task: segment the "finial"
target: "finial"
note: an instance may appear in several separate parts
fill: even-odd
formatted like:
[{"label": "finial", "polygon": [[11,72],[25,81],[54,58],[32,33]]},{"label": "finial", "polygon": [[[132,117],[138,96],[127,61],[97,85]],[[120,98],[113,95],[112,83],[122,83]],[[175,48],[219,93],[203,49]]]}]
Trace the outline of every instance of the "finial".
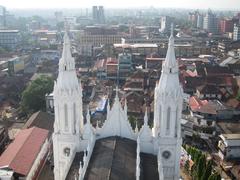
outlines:
[{"label": "finial", "polygon": [[127,111],[127,98],[125,98],[124,110]]},{"label": "finial", "polygon": [[107,104],[107,112],[111,111],[110,110],[110,99],[108,97]]},{"label": "finial", "polygon": [[173,23],[171,23],[171,35],[173,38],[174,27]]},{"label": "finial", "polygon": [[141,143],[140,142],[140,137],[138,135],[137,140],[137,144]]},{"label": "finial", "polygon": [[138,131],[138,125],[136,120],[135,132],[136,133],[138,133],[139,129]]},{"label": "finial", "polygon": [[96,128],[97,129],[99,129],[99,121],[97,119]]},{"label": "finial", "polygon": [[87,116],[86,114],[87,123],[90,124],[90,114],[89,105],[87,108]]},{"label": "finial", "polygon": [[148,113],[147,107],[146,107],[144,119],[144,125],[148,125],[148,117],[147,113]]},{"label": "finial", "polygon": [[119,90],[117,85],[116,88],[116,94],[115,99],[118,99],[118,92]]}]

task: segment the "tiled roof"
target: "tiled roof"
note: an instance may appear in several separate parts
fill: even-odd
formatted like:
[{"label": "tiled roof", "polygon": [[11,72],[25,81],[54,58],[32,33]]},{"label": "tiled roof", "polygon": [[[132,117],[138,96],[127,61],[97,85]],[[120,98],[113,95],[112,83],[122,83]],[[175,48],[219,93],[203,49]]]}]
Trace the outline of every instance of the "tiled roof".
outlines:
[{"label": "tiled roof", "polygon": [[5,167],[6,167],[13,170],[13,171],[17,173],[25,176],[29,173],[36,158],[41,149],[41,148],[48,136],[48,130],[41,129],[36,127],[33,127],[29,129],[22,130],[18,133],[15,139],[8,147],[3,153],[0,158],[0,168]]},{"label": "tiled roof", "polygon": [[45,112],[39,111],[35,113],[28,119],[28,120],[25,124],[23,128],[24,129],[30,128],[35,126],[36,127],[44,129],[51,131],[53,131],[54,117],[51,115]]},{"label": "tiled roof", "polygon": [[200,93],[207,94],[216,94],[220,93],[219,89],[214,85],[204,84],[206,85],[198,86],[197,89]]},{"label": "tiled roof", "polygon": [[208,101],[206,100],[201,100],[195,96],[192,96],[189,101],[190,108],[195,111],[196,110],[200,109],[200,107],[208,103]]}]

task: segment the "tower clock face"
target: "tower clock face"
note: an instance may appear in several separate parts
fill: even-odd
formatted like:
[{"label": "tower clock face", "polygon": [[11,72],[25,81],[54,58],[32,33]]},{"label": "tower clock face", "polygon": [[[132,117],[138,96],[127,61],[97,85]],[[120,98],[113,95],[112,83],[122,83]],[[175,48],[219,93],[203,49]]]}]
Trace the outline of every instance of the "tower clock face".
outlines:
[{"label": "tower clock face", "polygon": [[165,159],[169,159],[171,155],[171,152],[166,150],[164,152],[163,150],[162,157]]}]

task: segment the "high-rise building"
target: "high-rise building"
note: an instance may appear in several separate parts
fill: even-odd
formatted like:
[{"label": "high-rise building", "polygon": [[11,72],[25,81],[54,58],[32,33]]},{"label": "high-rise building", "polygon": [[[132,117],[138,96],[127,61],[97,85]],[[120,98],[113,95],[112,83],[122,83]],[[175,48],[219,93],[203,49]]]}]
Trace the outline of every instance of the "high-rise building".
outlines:
[{"label": "high-rise building", "polygon": [[103,6],[99,6],[98,12],[99,22],[100,24],[104,24],[105,22],[104,8]]},{"label": "high-rise building", "polygon": [[95,22],[98,18],[98,7],[97,6],[93,6],[92,9],[92,17]]},{"label": "high-rise building", "polygon": [[92,9],[92,16],[95,23],[103,24],[105,23],[105,19],[104,8],[103,6],[93,6]]},{"label": "high-rise building", "polygon": [[6,27],[6,8],[4,6],[0,6],[0,28],[2,29]]},{"label": "high-rise building", "polygon": [[223,33],[229,32],[233,32],[233,23],[232,19],[224,19],[220,21],[220,31]]},{"label": "high-rise building", "polygon": [[235,41],[240,40],[240,25],[238,24],[234,24],[233,33],[233,40]]},{"label": "high-rise building", "polygon": [[197,19],[197,28],[202,29],[203,29],[203,24],[204,18],[202,14],[198,14]]},{"label": "high-rise building", "polygon": [[168,16],[163,16],[165,17],[161,17],[161,26],[160,31],[165,33],[170,32],[171,28],[171,24],[173,23],[173,18]]},{"label": "high-rise building", "polygon": [[19,30],[0,30],[0,46],[6,48],[14,49],[19,45],[20,41],[20,34]]},{"label": "high-rise building", "polygon": [[188,18],[191,23],[192,27],[195,27],[193,28],[197,27],[198,16],[199,12],[197,11],[193,12],[190,12]]},{"label": "high-rise building", "polygon": [[211,10],[210,9],[206,15],[205,14],[204,20],[203,27],[207,32],[212,33],[218,33],[218,19],[214,13],[213,14]]}]

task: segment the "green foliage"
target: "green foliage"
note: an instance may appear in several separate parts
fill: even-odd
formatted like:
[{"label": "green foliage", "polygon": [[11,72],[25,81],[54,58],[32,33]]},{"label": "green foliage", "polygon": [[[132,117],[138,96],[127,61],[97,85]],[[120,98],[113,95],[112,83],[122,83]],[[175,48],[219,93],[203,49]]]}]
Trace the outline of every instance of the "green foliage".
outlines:
[{"label": "green foliage", "polygon": [[190,172],[188,171],[187,170],[189,166],[189,161],[186,161],[185,168],[186,171],[190,173],[194,180],[221,180],[221,176],[218,173],[214,172],[213,165],[213,161],[211,160],[207,162],[206,156],[199,150],[194,147],[189,146],[185,146],[185,148],[188,154],[191,155],[192,160],[194,163],[190,170]]},{"label": "green foliage", "polygon": [[185,163],[184,167],[187,172],[189,172],[190,166],[190,161],[188,159]]},{"label": "green foliage", "polygon": [[212,168],[213,161],[211,160],[209,161],[208,161],[206,169],[203,176],[202,175],[202,180],[204,180],[208,179],[211,175],[211,174],[213,167]]},{"label": "green foliage", "polygon": [[23,91],[22,95],[21,108],[23,112],[28,113],[35,112],[39,110],[45,110],[45,96],[47,93],[51,93],[53,90],[53,79],[49,77],[45,76],[41,76],[29,84],[27,88]]},{"label": "green foliage", "polygon": [[212,173],[208,179],[209,180],[221,180],[221,176],[217,173],[213,173],[213,175]]},{"label": "green foliage", "polygon": [[205,155],[201,155],[199,158],[197,165],[197,178],[200,179],[201,179],[204,174],[204,173],[206,169],[206,159]]},{"label": "green foliage", "polygon": [[236,99],[240,101],[240,91],[239,89],[236,97]]},{"label": "green foliage", "polygon": [[129,121],[133,129],[136,127],[137,119],[133,116],[129,116]]}]

